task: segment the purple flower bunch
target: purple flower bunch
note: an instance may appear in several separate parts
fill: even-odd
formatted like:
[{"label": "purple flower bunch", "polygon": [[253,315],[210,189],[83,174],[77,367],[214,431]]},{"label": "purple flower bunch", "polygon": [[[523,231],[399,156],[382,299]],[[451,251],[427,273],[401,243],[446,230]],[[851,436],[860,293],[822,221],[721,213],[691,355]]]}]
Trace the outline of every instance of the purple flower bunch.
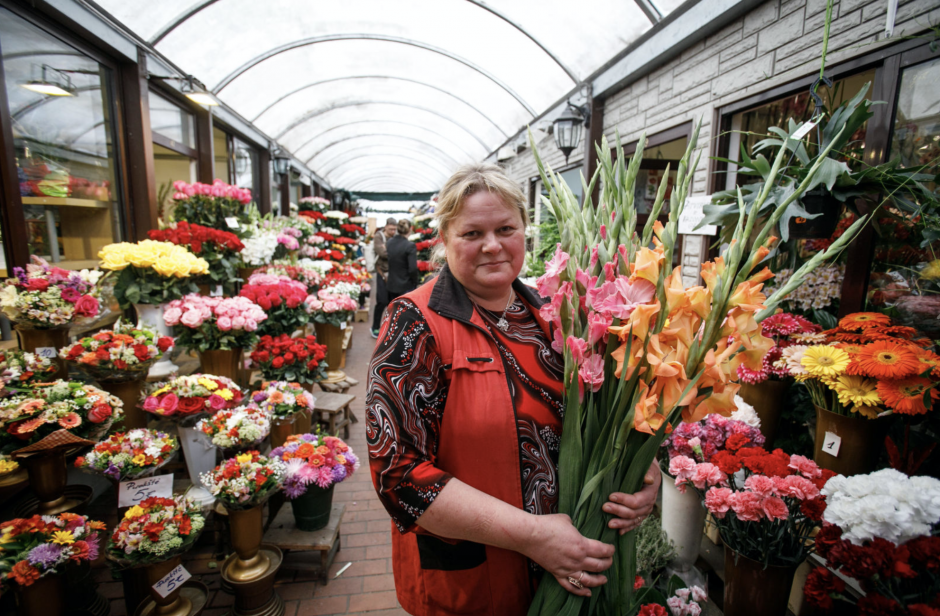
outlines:
[{"label": "purple flower bunch", "polygon": [[661,447],[667,451],[669,459],[662,461],[665,466],[676,456],[686,456],[700,463],[709,462],[720,451],[729,450],[736,451],[743,447],[760,447],[764,445],[765,438],[758,429],[744,422],[730,419],[713,412],[702,421],[693,423],[681,423],[663,443]]},{"label": "purple flower bunch", "polygon": [[348,446],[340,438],[329,436],[319,436],[314,434],[290,435],[285,444],[272,450],[270,457],[283,461],[286,465],[282,488],[288,499],[294,499],[306,493],[309,486],[314,484],[322,489],[326,489],[352,475],[360,466],[359,459]]}]

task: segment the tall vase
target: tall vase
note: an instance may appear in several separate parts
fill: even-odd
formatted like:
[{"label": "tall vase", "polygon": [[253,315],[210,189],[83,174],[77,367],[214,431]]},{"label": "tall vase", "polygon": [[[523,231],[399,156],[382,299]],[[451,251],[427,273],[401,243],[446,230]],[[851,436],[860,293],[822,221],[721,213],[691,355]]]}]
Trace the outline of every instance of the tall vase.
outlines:
[{"label": "tall vase", "polygon": [[263,534],[263,508],[260,504],[249,509],[240,510],[228,509],[231,541],[237,556],[226,567],[226,576],[238,582],[248,582],[261,578],[267,573],[271,563],[269,556],[264,552],[260,550]]},{"label": "tall vase", "polygon": [[790,381],[780,381],[768,380],[756,385],[746,384],[742,385],[739,393],[744,401],[754,407],[761,423],[760,431],[766,439],[765,446],[769,451],[773,450],[773,445],[779,425],[782,408],[786,392],[790,385]]},{"label": "tall vase", "polygon": [[23,327],[16,325],[15,329],[18,335],[21,351],[32,353],[37,353],[37,349],[54,349],[54,354],[44,350],[41,355],[48,357],[59,367],[52,379],[64,379],[68,377],[68,369],[65,361],[58,356],[58,351],[69,344],[69,326],[50,329],[35,329]]},{"label": "tall vase", "polygon": [[129,429],[147,428],[148,414],[139,407],[141,392],[146,378],[140,378],[135,380],[123,381],[99,380],[102,389],[122,400],[124,413],[124,426]]},{"label": "tall vase", "polygon": [[297,422],[298,413],[296,413],[284,418],[274,418],[271,423],[270,440],[271,448],[282,446],[289,436],[295,433],[295,429]]},{"label": "tall vase", "polygon": [[344,336],[345,330],[333,325],[324,323],[315,323],[317,342],[326,345],[327,349],[326,354],[326,360],[328,368],[326,383],[335,383],[345,379],[345,373],[339,369],[342,358]]},{"label": "tall vase", "polygon": [[229,378],[233,381],[237,381],[238,377],[238,370],[239,358],[242,352],[240,348],[233,350],[209,350],[200,352],[201,369],[202,373]]},{"label": "tall vase", "polygon": [[193,606],[192,601],[187,597],[181,596],[182,584],[178,586],[165,597],[161,597],[152,587],[181,563],[183,557],[179,555],[168,560],[150,565],[145,568],[147,580],[150,590],[150,595],[157,607],[151,612],[156,616],[188,616],[192,610]]},{"label": "tall vase", "polygon": [[210,505],[216,498],[201,484],[201,475],[214,469],[216,465],[216,449],[206,435],[195,427],[183,426],[181,423],[178,427],[179,436],[192,486],[188,493],[201,505]]},{"label": "tall vase", "polygon": [[54,515],[65,511],[72,506],[66,496],[65,491],[67,480],[66,448],[60,448],[22,457],[19,462],[26,467],[29,478],[31,488],[38,498],[38,506],[36,513],[43,515]]},{"label": "tall vase", "polygon": [[324,528],[329,522],[332,506],[333,489],[336,484],[331,484],[329,488],[324,489],[314,484],[310,484],[304,494],[292,500],[291,504],[297,530],[305,531],[314,531]]},{"label": "tall vase", "polygon": [[[821,467],[846,476],[870,473],[875,469],[883,443],[886,425],[883,419],[872,420],[859,416],[845,416],[816,406],[816,424],[814,460]],[[841,438],[836,456],[831,454],[832,448],[823,449],[827,431]]]},{"label": "tall vase", "polygon": [[40,578],[28,586],[15,585],[17,605],[16,614],[20,616],[60,616],[65,614],[67,610],[66,597],[66,582],[64,574],[54,573]]},{"label": "tall vase", "polygon": [[[147,304],[133,304],[138,316],[138,321],[147,325],[156,330],[160,336],[172,336],[171,328],[167,326],[163,318],[163,307]],[[170,360],[169,353],[164,353],[160,360],[153,365],[149,370],[148,377],[152,379],[162,379],[179,370],[179,368]]]},{"label": "tall vase", "polygon": [[692,568],[698,557],[703,534],[706,511],[702,504],[698,494],[690,487],[683,495],[674,484],[674,478],[663,472],[662,491],[662,528],[675,545],[676,555],[669,566],[677,571],[687,571]]},{"label": "tall vase", "polygon": [[784,616],[787,612],[792,583],[797,566],[768,566],[765,570],[762,564],[735,552],[725,545],[725,579],[723,612],[725,616]]}]

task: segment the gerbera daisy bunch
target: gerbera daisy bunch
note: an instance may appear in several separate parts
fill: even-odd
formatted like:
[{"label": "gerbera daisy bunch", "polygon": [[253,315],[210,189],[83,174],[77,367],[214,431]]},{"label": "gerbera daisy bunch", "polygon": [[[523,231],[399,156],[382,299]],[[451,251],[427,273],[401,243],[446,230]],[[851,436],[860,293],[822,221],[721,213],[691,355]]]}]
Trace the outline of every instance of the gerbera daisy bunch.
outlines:
[{"label": "gerbera daisy bunch", "polygon": [[45,576],[61,572],[70,563],[84,563],[93,561],[98,558],[99,552],[100,535],[106,528],[105,524],[73,513],[63,513],[56,515],[35,515],[30,518],[21,518],[0,522],[0,584],[13,582],[21,586],[28,586]]},{"label": "gerbera daisy bunch", "polygon": [[31,353],[12,349],[10,350],[0,351],[0,380],[5,385],[13,388],[22,387],[27,387],[37,383],[48,382],[58,371],[59,366],[50,359]]},{"label": "gerbera daisy bunch", "polygon": [[268,414],[273,419],[283,419],[288,418],[299,412],[311,413],[314,409],[314,397],[299,384],[295,382],[279,381],[263,383],[263,388],[252,395],[252,401]]},{"label": "gerbera daisy bunch", "polygon": [[273,449],[270,455],[285,463],[285,473],[283,481],[283,490],[288,499],[294,499],[306,493],[309,486],[315,485],[325,490],[336,483],[341,482],[358,470],[360,463],[358,458],[347,444],[337,437],[311,434],[290,435],[283,446]]},{"label": "gerbera daisy bunch", "polygon": [[276,381],[284,381],[303,384],[313,384],[324,379],[327,366],[323,360],[326,356],[326,345],[318,344],[314,335],[294,338],[284,333],[279,336],[262,336],[255,350],[251,352],[250,359],[253,367],[259,370],[265,380]]},{"label": "gerbera daisy bunch", "polygon": [[225,460],[213,470],[202,475],[201,480],[205,487],[229,509],[249,509],[262,503],[272,494],[280,489],[284,474],[284,464],[279,459],[263,456],[257,451],[253,450],[238,454]]},{"label": "gerbera daisy bunch", "polygon": [[222,410],[207,418],[202,419],[196,424],[196,428],[206,434],[214,445],[223,449],[240,449],[260,443],[270,432],[270,419],[267,413],[252,402],[247,405],[228,410]]},{"label": "gerbera daisy bunch", "polygon": [[190,294],[181,299],[169,302],[164,308],[163,317],[167,326],[176,327],[177,341],[180,345],[202,352],[209,350],[232,350],[248,348],[254,345],[257,340],[259,327],[269,318],[261,306],[246,297],[221,298]]},{"label": "gerbera daisy bunch", "polygon": [[214,413],[218,411],[237,407],[245,397],[242,391],[232,380],[225,377],[205,374],[195,374],[177,377],[168,381],[155,384],[151,386],[143,401],[142,408],[146,411],[163,417],[182,418],[193,416],[203,413]]},{"label": "gerbera daisy bunch", "polygon": [[108,557],[129,566],[144,565],[167,560],[188,550],[195,542],[205,523],[203,514],[193,499],[184,495],[179,495],[172,498],[151,497],[128,509],[123,518],[113,532],[107,546]]},{"label": "gerbera daisy bunch", "polygon": [[90,452],[77,458],[74,463],[76,468],[85,469],[105,475],[116,481],[121,481],[143,477],[153,473],[172,458],[180,445],[177,439],[162,431],[145,429],[135,429],[125,432],[115,433],[95,445]]},{"label": "gerbera daisy bunch", "polygon": [[59,356],[94,378],[99,378],[113,381],[122,378],[134,379],[146,374],[152,364],[161,358],[164,353],[171,351],[174,345],[173,338],[159,335],[155,330],[142,323],[136,326],[118,320],[112,330],[102,330],[90,336],[79,339],[76,343],[59,349]]},{"label": "gerbera daisy bunch", "polygon": [[14,267],[12,277],[5,280],[0,290],[0,307],[8,318],[20,327],[35,329],[48,329],[62,327],[78,319],[97,316],[99,309],[99,284],[104,274],[96,270],[71,271],[51,266],[44,260],[33,255],[26,268]]},{"label": "gerbera daisy bunch", "polygon": [[774,345],[769,349],[762,359],[760,369],[754,370],[743,364],[738,367],[737,374],[739,382],[749,384],[758,384],[768,380],[783,380],[792,376],[786,361],[782,361],[783,350],[790,346],[797,344],[810,344],[827,340],[821,327],[798,315],[782,312],[765,318],[760,324],[763,336],[770,338],[774,341]]}]

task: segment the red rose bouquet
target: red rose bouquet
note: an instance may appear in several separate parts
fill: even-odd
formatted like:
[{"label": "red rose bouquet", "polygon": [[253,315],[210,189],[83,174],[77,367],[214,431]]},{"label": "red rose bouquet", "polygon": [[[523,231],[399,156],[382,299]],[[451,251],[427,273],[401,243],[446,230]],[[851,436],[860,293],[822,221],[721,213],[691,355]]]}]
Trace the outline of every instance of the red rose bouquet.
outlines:
[{"label": "red rose bouquet", "polygon": [[361,225],[350,223],[340,224],[340,229],[344,238],[345,237],[351,239],[357,242],[364,236],[367,234],[365,230]]},{"label": "red rose bouquet", "polygon": [[240,296],[245,297],[257,304],[264,310],[268,317],[265,321],[259,324],[260,335],[276,336],[282,334],[289,334],[302,329],[310,320],[305,301],[308,297],[307,286],[303,283],[266,274],[254,274],[248,284],[241,289]]},{"label": "red rose bouquet", "polygon": [[108,558],[133,566],[162,562],[186,551],[194,544],[205,523],[201,510],[191,498],[180,495],[173,498],[151,497],[130,508],[113,532],[107,547]]},{"label": "red rose bouquet", "polygon": [[250,356],[253,366],[261,372],[264,379],[270,381],[285,381],[310,384],[324,380],[327,365],[323,361],[326,355],[326,347],[316,342],[316,337],[311,335],[299,338],[292,338],[285,333],[275,337],[263,336]]},{"label": "red rose bouquet", "polygon": [[203,413],[214,413],[221,410],[234,408],[240,404],[244,396],[240,388],[232,381],[225,377],[201,374],[181,376],[166,382],[155,384],[146,397],[142,406],[143,410],[165,417],[183,418]]},{"label": "red rose bouquet", "polygon": [[172,350],[174,343],[173,338],[161,336],[153,329],[143,324],[136,326],[123,323],[119,320],[112,330],[103,330],[79,340],[75,344],[62,348],[58,355],[94,378],[107,381],[130,380],[145,377],[151,365],[161,358],[163,354]]},{"label": "red rose bouquet", "polygon": [[228,291],[234,289],[234,282],[238,277],[239,254],[245,246],[237,236],[231,232],[181,221],[165,229],[151,230],[148,233],[150,239],[188,247],[193,254],[206,260],[209,267],[208,276],[212,283],[221,285]]}]

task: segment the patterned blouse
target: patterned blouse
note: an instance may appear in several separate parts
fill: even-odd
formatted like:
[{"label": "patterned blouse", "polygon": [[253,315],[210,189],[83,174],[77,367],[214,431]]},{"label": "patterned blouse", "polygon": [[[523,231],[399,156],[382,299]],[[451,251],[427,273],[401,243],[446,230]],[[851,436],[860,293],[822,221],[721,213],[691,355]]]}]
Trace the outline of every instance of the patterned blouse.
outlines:
[{"label": "patterned blouse", "polygon": [[[439,434],[448,392],[443,365],[428,324],[415,304],[404,298],[390,304],[383,324],[386,330],[375,351],[369,373],[371,383],[366,402],[371,472],[379,484],[379,496],[401,533],[412,531],[417,521],[452,476],[435,466]],[[558,493],[557,466],[563,415],[562,394],[563,358],[555,352],[527,305],[517,298],[505,315],[510,327],[504,332],[495,326],[501,314],[476,307],[497,345],[509,378],[509,386],[515,409],[519,442],[524,509],[531,514],[557,513]],[[396,430],[397,451],[384,453],[377,450],[379,425]]]}]

